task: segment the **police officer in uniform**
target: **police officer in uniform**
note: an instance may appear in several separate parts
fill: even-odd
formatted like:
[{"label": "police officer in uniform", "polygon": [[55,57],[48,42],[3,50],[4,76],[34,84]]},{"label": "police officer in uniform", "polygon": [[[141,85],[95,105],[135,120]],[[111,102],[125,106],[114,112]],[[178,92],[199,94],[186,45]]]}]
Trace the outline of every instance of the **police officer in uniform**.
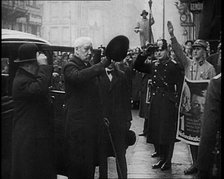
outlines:
[{"label": "police officer in uniform", "polygon": [[160,146],[160,159],[157,163],[152,166],[153,169],[159,168],[163,171],[171,168],[171,161],[176,137],[176,129],[178,114],[178,105],[180,94],[181,89],[183,81],[183,74],[179,65],[175,61],[170,59],[166,40],[164,39],[157,40],[156,60],[155,60],[148,64],[144,63],[147,57],[144,53],[139,55],[136,60],[134,64],[135,69],[142,72],[152,74],[152,93],[150,106],[149,111],[148,137],[147,141],[154,144]]}]

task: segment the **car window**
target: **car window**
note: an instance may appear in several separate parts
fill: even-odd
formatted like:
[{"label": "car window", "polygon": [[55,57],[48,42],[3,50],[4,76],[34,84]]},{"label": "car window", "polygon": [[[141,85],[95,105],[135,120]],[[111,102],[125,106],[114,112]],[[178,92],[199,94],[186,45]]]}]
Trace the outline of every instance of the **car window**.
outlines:
[{"label": "car window", "polygon": [[4,75],[9,75],[9,58],[1,58],[1,74]]}]

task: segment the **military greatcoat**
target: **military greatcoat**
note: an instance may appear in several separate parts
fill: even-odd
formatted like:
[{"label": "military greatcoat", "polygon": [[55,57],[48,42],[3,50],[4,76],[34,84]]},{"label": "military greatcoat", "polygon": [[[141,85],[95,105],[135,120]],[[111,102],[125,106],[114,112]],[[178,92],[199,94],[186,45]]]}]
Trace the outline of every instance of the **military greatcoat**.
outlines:
[{"label": "military greatcoat", "polygon": [[154,144],[169,144],[175,141],[177,120],[178,116],[178,104],[184,76],[179,65],[173,60],[167,59],[161,62],[157,61],[153,61],[152,63],[148,64],[144,64],[145,57],[140,55],[139,56],[134,65],[137,70],[142,72],[152,74],[152,86],[151,91],[152,89],[151,101],[149,109],[148,132],[147,141]]}]

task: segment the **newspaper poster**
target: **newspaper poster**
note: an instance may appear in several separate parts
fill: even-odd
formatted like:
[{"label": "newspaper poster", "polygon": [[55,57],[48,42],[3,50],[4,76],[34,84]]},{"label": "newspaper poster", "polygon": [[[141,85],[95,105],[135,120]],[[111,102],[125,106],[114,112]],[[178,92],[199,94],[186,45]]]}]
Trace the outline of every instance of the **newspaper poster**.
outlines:
[{"label": "newspaper poster", "polygon": [[194,80],[190,80],[185,77],[181,95],[179,109],[178,114],[178,118],[177,133],[176,138],[189,144],[198,146],[200,141],[200,132],[202,115],[204,111],[205,98],[207,90],[207,87],[209,83],[209,80],[200,80],[196,81]]}]

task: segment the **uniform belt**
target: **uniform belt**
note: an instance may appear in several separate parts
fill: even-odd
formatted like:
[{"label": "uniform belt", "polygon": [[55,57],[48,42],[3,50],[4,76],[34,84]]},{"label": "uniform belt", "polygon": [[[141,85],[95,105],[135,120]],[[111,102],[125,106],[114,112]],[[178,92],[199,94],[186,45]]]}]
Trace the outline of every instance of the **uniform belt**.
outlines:
[{"label": "uniform belt", "polygon": [[153,92],[158,93],[175,93],[175,88],[173,87],[156,87],[152,89]]}]

